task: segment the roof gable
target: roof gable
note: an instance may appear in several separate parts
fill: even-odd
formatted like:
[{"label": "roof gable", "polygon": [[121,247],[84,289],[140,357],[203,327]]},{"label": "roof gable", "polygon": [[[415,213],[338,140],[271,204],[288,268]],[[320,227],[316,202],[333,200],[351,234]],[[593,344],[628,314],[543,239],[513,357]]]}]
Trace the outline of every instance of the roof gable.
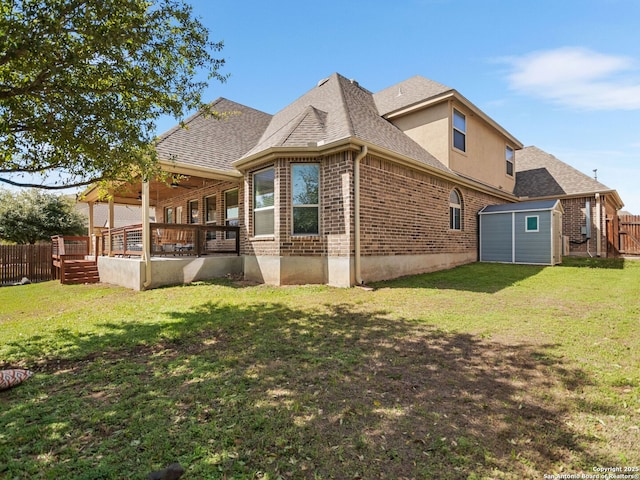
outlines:
[{"label": "roof gable", "polygon": [[356,138],[390,151],[413,159],[437,169],[450,172],[448,168],[392,124],[380,116],[371,92],[359,86],[357,82],[347,79],[337,73],[319,82],[317,86],[273,116],[272,120],[257,144],[242,158],[248,158],[274,147],[305,147],[310,144],[321,145],[349,138]]},{"label": "roof gable", "polygon": [[486,206],[479,212],[480,215],[484,214],[499,213],[527,212],[540,211],[547,211],[557,209],[562,211],[562,206],[558,199],[552,200],[543,200],[537,201],[519,202],[507,204],[492,205]]},{"label": "roof gable", "polygon": [[448,92],[454,91],[453,89],[447,86],[421,76],[417,75],[406,80],[378,92],[373,95],[376,106],[381,116],[384,116],[392,112],[438,96]]},{"label": "roof gable", "polygon": [[533,198],[540,197],[588,194],[611,191],[610,188],[558,159],[554,156],[534,146],[530,146],[516,152],[516,183],[514,191],[516,196]]}]

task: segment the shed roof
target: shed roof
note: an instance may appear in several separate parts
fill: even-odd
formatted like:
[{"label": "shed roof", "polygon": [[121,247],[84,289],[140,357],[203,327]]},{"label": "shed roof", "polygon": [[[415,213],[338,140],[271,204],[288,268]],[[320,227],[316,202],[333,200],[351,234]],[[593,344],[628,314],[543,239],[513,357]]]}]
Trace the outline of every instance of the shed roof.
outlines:
[{"label": "shed roof", "polygon": [[507,204],[493,205],[487,206],[480,210],[479,215],[485,214],[504,213],[518,212],[539,211],[546,211],[553,210],[557,208],[562,209],[562,206],[559,200],[555,199],[553,200],[543,200],[537,201],[519,202]]}]

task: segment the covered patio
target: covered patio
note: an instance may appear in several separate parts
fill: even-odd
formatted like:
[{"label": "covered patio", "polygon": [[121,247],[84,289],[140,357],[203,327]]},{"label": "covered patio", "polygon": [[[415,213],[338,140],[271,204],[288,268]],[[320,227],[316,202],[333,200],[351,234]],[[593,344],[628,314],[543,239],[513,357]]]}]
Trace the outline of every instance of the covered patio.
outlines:
[{"label": "covered patio", "polygon": [[[240,254],[240,236],[237,218],[237,205],[230,206],[217,203],[228,189],[238,189],[239,178],[228,173],[198,172],[183,168],[173,170],[167,178],[111,186],[106,193],[95,186],[85,192],[78,201],[88,204],[89,231],[91,238],[90,255],[96,259],[101,282],[119,285],[138,290],[184,283],[243,273],[243,260]],[[134,224],[116,227],[116,205],[137,206],[140,211],[140,221]],[[106,202],[109,206],[107,227],[95,227],[94,222],[94,205]]]}]

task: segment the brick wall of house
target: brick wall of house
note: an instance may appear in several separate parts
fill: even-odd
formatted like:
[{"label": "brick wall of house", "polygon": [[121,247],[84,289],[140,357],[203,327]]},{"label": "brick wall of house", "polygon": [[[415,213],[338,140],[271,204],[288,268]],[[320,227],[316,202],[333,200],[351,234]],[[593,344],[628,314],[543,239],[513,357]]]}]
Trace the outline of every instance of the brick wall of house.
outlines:
[{"label": "brick wall of house", "polygon": [[[361,240],[362,254],[366,256],[447,253],[464,253],[477,250],[478,234],[477,212],[486,205],[504,203],[503,199],[462,187],[457,187],[452,183],[369,155],[361,163]],[[250,236],[242,253],[250,255],[297,256],[350,256],[354,252],[353,152],[341,152],[321,159],[313,158],[278,159],[258,166],[245,174],[245,203],[247,207],[243,223],[250,234],[253,230],[252,199],[253,173],[272,166],[276,169],[275,177],[276,203],[274,236],[263,238]],[[320,235],[292,235],[291,165],[305,162],[320,163]],[[462,229],[458,231],[449,229],[449,199],[452,188],[457,188],[462,200]]]},{"label": "brick wall of house", "polygon": [[[180,223],[185,224],[189,223],[189,202],[193,200],[197,200],[199,209],[198,224],[206,224],[205,199],[210,196],[216,195],[216,225],[225,225],[225,215],[224,194],[226,191],[238,188],[239,192],[238,196],[239,200],[239,220],[241,231],[241,253],[244,246],[244,236],[242,232],[243,227],[242,223],[243,215],[243,186],[241,182],[209,180],[203,180],[204,185],[200,188],[188,188],[178,187],[174,189],[174,196],[167,200],[159,203],[156,209],[156,213],[157,221],[161,223],[167,222],[165,216],[167,207],[171,207],[174,209],[175,223]],[[221,233],[218,233],[218,238],[225,243],[231,245],[235,245],[235,240],[224,240]],[[182,215],[180,219],[177,218],[177,207],[182,207]]]},{"label": "brick wall of house", "polygon": [[[596,214],[596,209],[595,198],[591,197],[574,198],[562,199],[561,202],[564,209],[563,220],[563,235],[569,237],[570,245],[570,254],[575,255],[588,255],[588,252],[595,256],[596,248],[596,228],[595,224]],[[586,202],[588,199],[591,203],[591,239],[588,243],[582,230],[586,225],[587,220],[586,211]]]},{"label": "brick wall of house", "polygon": [[[478,240],[478,226],[477,213],[484,206],[492,204],[505,203],[503,199],[462,187],[457,187],[452,183],[409,168],[369,156],[362,161],[361,174],[361,247],[363,256],[372,255],[427,254],[442,253],[462,253],[477,250]],[[460,231],[450,229],[449,218],[450,192],[456,187],[462,199],[462,227]]]},{"label": "brick wall of house", "polygon": [[[597,254],[597,204],[595,196],[587,197],[570,198],[560,200],[564,209],[563,222],[563,235],[569,237],[570,243],[570,255],[585,256]],[[601,256],[614,256],[619,246],[615,234],[618,230],[617,212],[606,194],[600,196],[600,220]],[[586,237],[582,232],[582,228],[586,226],[586,201],[590,201],[591,223],[591,239],[586,243]],[[607,219],[615,224],[609,229],[612,238],[607,237]]]},{"label": "brick wall of house", "polygon": [[[340,153],[320,158],[306,157],[279,159],[256,167],[245,174],[245,201],[248,206],[244,221],[249,238],[245,253],[249,255],[286,256],[348,256],[352,249],[351,226],[353,220],[352,193],[352,164],[349,153]],[[316,235],[293,235],[292,214],[292,165],[302,163],[320,163],[319,193],[320,197],[320,233]],[[269,167],[275,168],[275,200],[276,208],[274,212],[275,231],[273,236],[263,237],[252,237],[253,228],[252,199],[254,173]]]}]

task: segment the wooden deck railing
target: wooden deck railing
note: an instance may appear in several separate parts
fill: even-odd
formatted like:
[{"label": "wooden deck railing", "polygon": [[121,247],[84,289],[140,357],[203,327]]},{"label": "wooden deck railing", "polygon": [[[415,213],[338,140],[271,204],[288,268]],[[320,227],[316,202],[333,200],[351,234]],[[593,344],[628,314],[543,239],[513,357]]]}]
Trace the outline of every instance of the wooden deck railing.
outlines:
[{"label": "wooden deck railing", "polygon": [[[182,224],[150,223],[150,230],[151,256],[198,256],[217,253],[240,254],[240,242],[239,227],[227,226]],[[99,246],[97,250],[103,255],[118,256],[142,256],[142,237],[143,233],[142,224],[110,229],[106,229],[102,232]]]},{"label": "wooden deck railing", "polygon": [[67,270],[70,264],[79,261],[83,261],[87,259],[90,251],[90,237],[80,236],[66,236],[58,235],[51,237],[52,243],[52,260],[54,276],[56,279],[60,279],[62,283],[67,283]]}]

